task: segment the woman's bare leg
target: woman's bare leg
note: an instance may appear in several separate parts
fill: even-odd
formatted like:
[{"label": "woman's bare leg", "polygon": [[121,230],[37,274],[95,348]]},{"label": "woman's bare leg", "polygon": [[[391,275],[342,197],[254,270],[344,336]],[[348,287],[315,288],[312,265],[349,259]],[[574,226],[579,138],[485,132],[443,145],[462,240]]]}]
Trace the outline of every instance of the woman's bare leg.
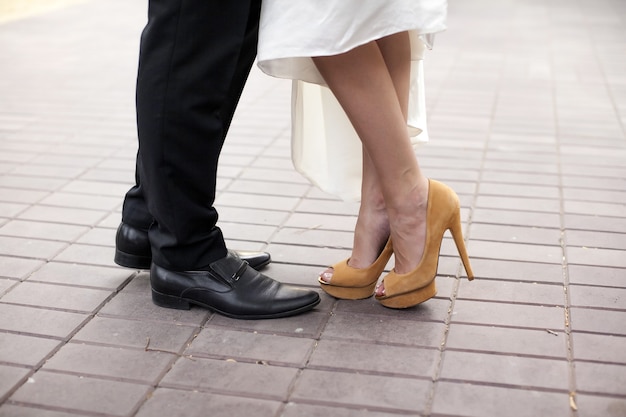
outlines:
[{"label": "woman's bare leg", "polygon": [[[388,219],[382,191],[382,186],[375,171],[373,163],[365,148],[363,152],[363,173],[360,209],[355,231],[352,256],[349,261],[350,265],[356,268],[363,268],[369,266],[376,258],[385,244],[390,232]],[[376,41],[392,81],[404,119],[405,125],[407,120],[410,79],[410,41],[407,31],[386,37]]]},{"label": "woman's bare leg", "polygon": [[408,32],[402,32],[397,34],[391,35],[380,39],[376,41],[384,60],[393,83],[404,118],[405,124],[408,116],[408,108],[410,81],[410,75],[411,63],[410,59],[411,49],[410,40]]},{"label": "woman's bare leg", "polygon": [[[314,58],[315,63],[329,86],[346,112],[359,136],[368,155],[381,191],[388,216],[396,261],[395,269],[399,273],[405,273],[414,269],[420,261],[423,250],[425,235],[425,207],[428,183],[420,170],[408,137],[406,126],[406,108],[399,97],[405,89],[393,79],[392,74],[397,74],[397,69],[394,65],[395,53],[392,48],[396,46],[391,38],[372,42],[340,55]],[[364,199],[360,215],[370,209],[368,199]],[[407,55],[397,61],[410,59]]]},{"label": "woman's bare leg", "polygon": [[[361,203],[354,233],[352,254],[347,262],[352,268],[365,268],[372,264],[380,254],[390,235],[389,222],[380,182],[377,177],[373,164],[364,147],[362,154],[363,164],[363,170],[361,190]],[[329,283],[332,279],[333,267],[323,270],[319,277],[324,281]]]},{"label": "woman's bare leg", "polygon": [[390,235],[389,221],[383,194],[382,189],[382,185],[378,179],[373,163],[366,149],[364,147],[362,156],[363,162],[363,168],[361,202],[359,213],[355,229],[352,255],[349,261],[349,265],[356,268],[364,268],[372,264],[381,252],[387,241]]}]

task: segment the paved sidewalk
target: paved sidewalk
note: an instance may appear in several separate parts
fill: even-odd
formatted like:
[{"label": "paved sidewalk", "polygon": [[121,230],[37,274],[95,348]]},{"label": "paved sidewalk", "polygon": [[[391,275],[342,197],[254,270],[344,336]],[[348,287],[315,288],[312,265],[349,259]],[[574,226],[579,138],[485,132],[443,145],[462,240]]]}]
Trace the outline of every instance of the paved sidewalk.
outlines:
[{"label": "paved sidewalk", "polygon": [[[0,355],[0,416],[77,416],[275,416],[423,416],[626,417],[626,28],[626,2],[619,0],[450,0],[449,30],[440,36],[426,63],[431,143],[421,149],[420,160],[428,175],[451,185],[460,194],[468,247],[477,279],[468,283],[450,237],[444,240],[437,281],[438,297],[405,312],[382,308],[375,300],[341,302],[326,296],[313,312],[288,319],[236,322],[198,308],[180,312],[156,307],[151,303],[147,273],[116,267],[112,261],[115,229],[119,222],[122,197],[132,182],[136,144],[133,97],[139,35],[145,21],[146,0],[88,0],[59,9],[0,24]],[[357,207],[319,192],[293,170],[289,157],[289,81],[270,79],[254,69],[222,155],[217,204],[230,248],[269,250],[275,259],[266,273],[286,282],[316,288],[315,274],[325,266],[349,255]]]}]

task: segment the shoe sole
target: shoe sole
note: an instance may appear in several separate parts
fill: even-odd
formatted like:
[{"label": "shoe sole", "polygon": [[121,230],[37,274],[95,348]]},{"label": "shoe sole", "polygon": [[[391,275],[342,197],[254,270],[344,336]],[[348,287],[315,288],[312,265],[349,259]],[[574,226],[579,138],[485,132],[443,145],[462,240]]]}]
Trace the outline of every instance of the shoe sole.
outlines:
[{"label": "shoe sole", "polygon": [[149,257],[141,256],[133,254],[129,254],[122,251],[116,249],[114,257],[114,262],[118,265],[124,267],[133,269],[146,270],[150,269],[152,259]]},{"label": "shoe sole", "polygon": [[364,287],[347,287],[333,286],[332,284],[328,284],[319,280],[320,284],[320,287],[323,291],[337,299],[356,300],[364,299],[369,298],[374,294],[375,290],[376,281],[373,283]]},{"label": "shoe sole", "polygon": [[431,283],[424,287],[414,291],[407,293],[386,298],[378,299],[379,303],[387,308],[398,309],[403,309],[412,307],[422,303],[434,297],[437,293],[435,282],[435,279]]},{"label": "shoe sole", "polygon": [[182,310],[189,310],[193,304],[217,313],[224,316],[236,319],[253,320],[266,319],[283,318],[299,314],[311,310],[320,303],[321,299],[319,298],[314,302],[296,309],[277,313],[260,315],[246,315],[234,314],[220,310],[214,307],[197,301],[161,293],[153,289],[152,290],[152,299],[154,304],[161,307]]}]

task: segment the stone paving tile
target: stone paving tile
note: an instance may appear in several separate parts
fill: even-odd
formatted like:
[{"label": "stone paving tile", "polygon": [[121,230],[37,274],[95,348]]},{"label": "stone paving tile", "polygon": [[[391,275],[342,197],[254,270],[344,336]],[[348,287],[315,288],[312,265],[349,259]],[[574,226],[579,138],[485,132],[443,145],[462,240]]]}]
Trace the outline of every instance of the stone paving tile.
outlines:
[{"label": "stone paving tile", "polygon": [[585,202],[564,200],[564,208],[566,213],[579,214],[595,215],[617,217],[624,217],[624,208],[623,204],[616,204],[593,202]]},{"label": "stone paving tile", "polygon": [[[16,166],[11,172],[15,174],[27,176],[46,176],[56,178],[63,178],[70,179],[79,175],[84,171],[79,167],[72,167],[49,165],[43,165],[27,164],[29,165]],[[44,145],[42,151],[48,151],[50,146]]]},{"label": "stone paving tile", "polygon": [[88,319],[88,315],[79,313],[51,310],[41,308],[13,305],[0,302],[0,330],[10,331],[25,334],[48,336],[59,338],[65,338],[77,329],[84,321]]},{"label": "stone paving tile", "polygon": [[37,365],[60,345],[60,342],[57,340],[39,337],[28,336],[17,334],[0,332],[0,362],[33,367]]},{"label": "stone paving tile", "polygon": [[567,229],[572,229],[583,230],[612,232],[626,230],[626,218],[622,218],[594,215],[579,215],[569,214],[565,213],[563,217],[563,223]]},{"label": "stone paving tile", "polygon": [[315,282],[320,271],[325,267],[350,256],[350,250],[345,248],[323,247],[314,247],[278,244],[271,242],[267,249],[272,255],[272,259],[277,263],[285,263],[317,266],[311,280]]},{"label": "stone paving tile", "polygon": [[356,216],[348,216],[308,213],[294,213],[289,216],[284,225],[286,227],[290,227],[303,229],[322,230],[338,230],[352,233],[356,224]]},{"label": "stone paving tile", "polygon": [[86,199],[84,194],[80,194],[60,192],[56,192],[40,201],[39,204],[59,207],[76,208],[98,210],[113,210],[119,203],[119,197],[109,196],[91,195]]},{"label": "stone paving tile", "polygon": [[519,390],[463,383],[440,382],[437,386],[432,412],[433,417],[439,416],[478,417],[489,416],[526,417],[545,416],[566,417],[571,415],[569,410],[568,393],[559,393],[529,390]]},{"label": "stone paving tile", "polygon": [[560,244],[561,234],[560,230],[556,229],[519,227],[511,226],[493,225],[476,223],[471,225],[468,233],[472,239],[479,240],[483,240],[534,244],[541,245],[553,245]]},{"label": "stone paving tile", "polygon": [[571,308],[570,313],[571,325],[574,330],[580,332],[600,333],[626,336],[626,326],[624,326],[626,318],[626,311],[612,311],[584,308]]},{"label": "stone paving tile", "polygon": [[68,193],[76,193],[89,195],[118,197],[121,195],[123,196],[128,190],[128,184],[123,184],[110,182],[92,181],[87,181],[75,180],[65,185],[60,191]]},{"label": "stone paving tile", "polygon": [[[482,172],[482,179],[494,183],[510,183],[517,184],[540,185],[548,185],[555,186],[559,184],[559,177],[556,175],[551,175],[531,173],[507,172],[502,172],[486,170]],[[492,141],[495,135],[491,134]],[[523,139],[529,140],[528,136]]]},{"label": "stone paving tile", "polygon": [[326,246],[330,246],[342,248],[352,248],[353,236],[352,232],[321,230],[286,228],[282,228],[272,237],[272,241],[278,244],[295,245],[309,245],[321,247]]},{"label": "stone paving tile", "polygon": [[0,255],[46,260],[50,259],[63,250],[67,245],[66,243],[40,240],[36,239],[17,238],[0,236]]},{"label": "stone paving tile", "polygon": [[508,184],[490,183],[483,180],[480,185],[480,195],[486,195],[509,196],[536,198],[555,199],[559,199],[559,192],[557,187],[542,186],[520,185]]},{"label": "stone paving tile", "polygon": [[244,224],[228,223],[222,221],[219,226],[225,235],[233,236],[237,236],[238,239],[245,240],[250,240],[262,242],[267,242],[275,234],[276,228],[271,226]]},{"label": "stone paving tile", "polygon": [[43,206],[34,206],[19,214],[18,219],[25,220],[48,222],[67,223],[76,225],[93,226],[101,219],[104,213],[102,211],[74,208],[61,207]]},{"label": "stone paving tile", "polygon": [[326,200],[314,199],[308,198],[310,199],[304,199],[299,202],[296,212],[299,213],[307,213],[327,215],[338,215],[355,216],[358,212],[358,204],[335,200]]},{"label": "stone paving tile", "polygon": [[569,366],[566,360],[545,359],[514,356],[497,355],[482,353],[447,351],[444,355],[442,369],[440,375],[441,380],[463,381],[499,385],[507,385],[513,387],[522,387],[528,389],[550,389],[567,391]]},{"label": "stone paving tile", "polygon": [[32,376],[32,382],[23,385],[11,396],[10,401],[70,411],[71,410],[99,413],[117,416],[125,416],[131,413],[145,397],[149,390],[147,385],[132,384],[127,382],[103,380],[81,376],[40,371]]},{"label": "stone paving tile", "polygon": [[470,258],[473,270],[478,278],[484,278],[530,282],[553,283],[563,283],[563,273],[562,266],[558,264],[535,263],[504,260]]},{"label": "stone paving tile", "polygon": [[576,400],[579,411],[578,410],[578,416],[585,417],[602,416],[611,417],[618,417],[624,415],[626,410],[626,399],[618,398],[595,396],[583,394],[578,394]]},{"label": "stone paving tile", "polygon": [[108,317],[123,318],[143,320],[155,320],[174,324],[178,323],[188,325],[199,325],[206,320],[208,313],[206,309],[197,308],[193,307],[189,310],[181,310],[161,308],[152,303],[150,292],[141,293],[137,292],[133,293],[121,292],[110,301],[100,310],[99,314]]},{"label": "stone paving tile", "polygon": [[149,271],[139,271],[131,269],[123,268],[116,268],[131,276],[131,280],[124,287],[121,292],[123,294],[135,293],[143,298],[151,299],[149,295],[151,293],[150,280],[150,275]]},{"label": "stone paving tile", "polygon": [[108,228],[117,229],[118,226],[121,220],[121,211],[118,211],[122,208],[120,206],[117,211],[116,211],[105,216],[97,225],[99,227],[104,227]]},{"label": "stone paving tile", "polygon": [[9,404],[0,406],[0,417],[13,417],[17,416],[22,417],[71,417],[84,416],[85,414],[77,412],[78,413],[73,413],[61,411],[46,410],[38,407],[36,408],[22,405],[18,406]]},{"label": "stone paving tile", "polygon": [[564,293],[562,285],[549,285],[539,284],[538,282],[526,283],[507,282],[491,280],[483,280],[469,281],[461,280],[457,299],[485,300],[483,301],[496,300],[502,302],[532,304],[536,304],[548,306],[564,306],[565,300]]},{"label": "stone paving tile", "polygon": [[600,266],[568,265],[568,270],[569,280],[571,284],[618,287],[626,288],[626,280],[623,269],[617,268],[608,268]]},{"label": "stone paving tile", "polygon": [[[330,406],[312,405],[301,403],[290,402],[285,407],[280,417],[323,417],[331,415],[334,417],[389,417],[391,413],[385,412],[372,411],[362,408],[345,408],[341,406]],[[410,415],[417,415],[415,414],[407,414]]]},{"label": "stone paving tile", "polygon": [[25,281],[16,286],[8,293],[1,298],[2,302],[15,304],[37,306],[81,312],[90,312],[94,310],[99,306],[111,295],[110,291],[97,289],[73,287],[69,286],[40,283]]},{"label": "stone paving tile", "polygon": [[565,334],[561,331],[555,331],[556,334],[549,332],[545,329],[521,329],[490,326],[478,326],[452,323],[450,326],[446,342],[446,349],[475,351],[489,353],[501,353],[542,357],[558,359],[562,359],[566,356],[567,342]]},{"label": "stone paving tile", "polygon": [[526,211],[502,210],[482,208],[477,208],[473,214],[473,221],[479,223],[510,225],[528,227],[538,227],[549,228],[559,224],[560,219],[557,213],[538,212]]},{"label": "stone paving tile", "polygon": [[106,266],[115,266],[113,261],[114,253],[114,248],[94,245],[73,244],[65,249],[54,258],[55,261]]},{"label": "stone paving tile", "polygon": [[[607,196],[619,195],[623,199],[623,192],[626,181],[624,178],[625,170],[608,166],[585,167],[585,176],[563,175],[562,178],[563,185],[568,187],[564,189],[564,197],[583,196],[585,200],[589,199],[589,195],[596,195],[600,201],[611,201]],[[564,173],[573,173],[568,171],[573,170],[580,175],[580,166],[564,164],[562,168]],[[621,193],[616,194],[603,192],[600,190],[621,190]],[[602,170],[597,177],[592,176],[594,170]],[[582,187],[580,190],[576,187]]]},{"label": "stone paving tile", "polygon": [[[443,239],[441,244],[440,251],[439,265],[444,265],[448,262],[453,263],[460,260],[458,249],[457,249],[449,231],[446,231]],[[470,243],[466,241],[466,245],[469,251],[469,245]],[[474,254],[472,252],[472,259],[474,258]],[[463,236],[466,237],[466,234]],[[465,274],[465,271],[462,273]],[[453,274],[456,275],[456,272]],[[393,265],[389,265],[390,267]]]},{"label": "stone paving tile", "polygon": [[205,325],[206,328],[213,328],[250,331],[258,333],[315,339],[319,338],[330,316],[330,311],[334,302],[331,297],[322,295],[322,300],[318,306],[310,313],[286,318],[281,320],[237,320],[219,315],[213,315]]},{"label": "stone paving tile", "polygon": [[[101,162],[101,158],[88,157],[84,156],[77,158],[73,156],[58,155],[43,154],[32,159],[31,163],[36,164],[40,163],[44,164],[53,165],[82,167],[83,168],[90,167],[97,163]],[[32,137],[32,132],[29,132],[23,135],[27,137]],[[47,132],[45,136],[50,136]]]},{"label": "stone paving tile", "polygon": [[89,229],[84,226],[78,226],[65,224],[27,221],[19,220],[13,220],[8,222],[0,228],[0,234],[6,236],[60,241],[67,242],[73,241]]},{"label": "stone paving tile", "polygon": [[623,191],[626,182],[622,181],[618,184],[613,185],[616,189],[610,190],[611,182],[603,182],[600,186],[600,181],[597,180],[588,185],[594,189],[584,188],[564,188],[563,193],[565,199],[572,200],[591,201],[621,204],[626,204],[626,192]]},{"label": "stone paving tile", "polygon": [[247,208],[288,211],[293,210],[300,199],[293,197],[285,197],[273,196],[270,198],[261,198],[257,195],[237,193],[223,193],[217,197],[215,201],[216,206],[231,206],[243,208]]},{"label": "stone paving tile", "polygon": [[126,269],[65,263],[57,262],[48,262],[28,277],[28,282],[36,282],[62,284],[86,287],[100,288],[114,290],[118,290],[127,282],[134,272],[130,271]]},{"label": "stone paving tile", "polygon": [[23,279],[25,278],[44,264],[44,262],[40,260],[19,258],[4,256],[0,256],[0,275],[5,277],[17,279]]},{"label": "stone paving tile", "polygon": [[314,347],[314,341],[309,339],[266,334],[259,334],[255,332],[234,331],[214,328],[203,328],[185,351],[185,355],[193,357],[211,357],[226,360],[233,360],[245,362],[261,362],[276,365],[304,367],[304,366]]},{"label": "stone paving tile", "polygon": [[412,347],[385,345],[357,342],[359,343],[334,340],[321,340],[317,345],[307,367],[313,369],[332,371],[354,371],[363,373],[392,374],[396,376],[419,377],[434,377],[436,363],[438,362],[439,351],[435,349],[428,349]]},{"label": "stone paving tile", "polygon": [[[113,170],[103,169],[90,169],[79,177],[83,180],[98,181],[113,181],[123,183],[127,181],[128,177],[128,173],[124,171]],[[113,209],[120,200],[113,197],[109,197],[104,199],[105,204],[111,204]]]},{"label": "stone paving tile", "polygon": [[549,245],[532,245],[517,243],[491,242],[476,240],[470,240],[468,250],[472,257],[482,258],[503,259],[518,261],[534,262],[553,263],[560,263],[562,258],[562,250],[559,246]]},{"label": "stone paving tile", "polygon": [[541,164],[537,163],[529,163],[517,161],[501,161],[490,159],[485,161],[483,169],[487,171],[500,171],[524,173],[543,174],[551,175],[558,174],[557,169],[552,163],[545,163]]},{"label": "stone paving tile", "polygon": [[19,188],[37,191],[47,191],[54,190],[66,183],[66,180],[43,177],[32,177],[9,175],[3,175],[0,179],[0,187]]},{"label": "stone paving tile", "polygon": [[90,229],[76,240],[76,243],[80,244],[91,245],[110,246],[114,246],[115,239],[116,229],[104,228],[99,227],[95,227]]},{"label": "stone paving tile", "polygon": [[235,180],[228,188],[229,192],[254,194],[266,196],[275,196],[298,197],[303,196],[308,190],[310,186],[309,184],[290,184],[266,182],[246,180]]},{"label": "stone paving tile", "polygon": [[18,281],[17,281],[13,279],[7,279],[1,278],[0,281],[0,297],[2,297],[2,294],[12,287],[18,284]]},{"label": "stone paving tile", "polygon": [[623,389],[626,385],[626,366],[609,364],[592,363],[577,361],[575,364],[575,369],[577,389],[578,392],[600,394],[611,394],[623,397],[626,391]]},{"label": "stone paving tile", "polygon": [[626,288],[618,288],[598,287],[571,285],[570,290],[571,305],[574,306],[596,307],[622,310],[626,310]]},{"label": "stone paving tile", "polygon": [[[463,267],[456,248],[453,243],[443,239],[439,260],[437,274],[438,277],[456,278],[459,277],[466,278],[466,272]],[[444,283],[446,282],[438,279],[437,284],[438,289],[442,284],[451,287],[451,285]],[[476,271],[474,271],[475,275]]]},{"label": "stone paving tile", "polygon": [[0,364],[0,375],[2,375],[2,378],[0,378],[0,400],[4,401],[4,400],[11,392],[14,388],[20,385],[29,373],[30,371],[29,369],[21,367],[11,366]]},{"label": "stone paving tile", "polygon": [[280,226],[289,216],[289,213],[282,211],[230,207],[218,207],[220,221],[243,224],[252,223],[262,225]]},{"label": "stone paving tile", "polygon": [[215,393],[244,396],[279,401],[285,400],[298,373],[298,369],[278,366],[272,366],[260,363],[244,363],[233,361],[181,357],[164,377],[160,385],[167,388],[175,388],[188,390],[209,391]]},{"label": "stone paving tile", "polygon": [[295,401],[304,401],[320,403],[363,407],[376,411],[384,410],[388,412],[413,412],[422,410],[431,387],[431,382],[427,380],[346,373],[311,370],[305,369],[295,385],[291,398]]},{"label": "stone paving tile", "polygon": [[2,202],[4,203],[0,203],[0,217],[5,217],[9,218],[13,217],[17,215],[21,212],[28,208],[28,205],[24,204],[10,203],[6,203]]},{"label": "stone paving tile", "polygon": [[424,322],[386,317],[380,317],[361,314],[343,313],[336,313],[330,318],[321,339],[329,338],[350,341],[373,342],[421,347],[438,347],[443,339],[444,327],[443,323]]},{"label": "stone paving tile", "polygon": [[151,417],[159,415],[166,415],[170,417],[203,417],[209,414],[213,417],[249,416],[270,417],[276,416],[281,405],[281,402],[220,395],[189,391],[185,391],[160,388],[154,392],[136,415],[138,417]]},{"label": "stone paving tile", "polygon": [[58,371],[96,377],[107,377],[132,382],[152,384],[156,383],[163,372],[167,370],[177,355],[154,350],[132,349],[109,346],[97,346],[80,343],[68,343],[59,350],[52,358],[48,359],[42,369],[48,371]]},{"label": "stone paving tile", "polygon": [[[302,176],[294,171],[289,171],[249,167],[245,167],[241,173],[240,178],[246,180],[255,180],[261,178],[265,181],[281,183],[282,182],[293,184],[308,184]],[[288,210],[295,207],[298,202],[296,198],[288,197],[273,197],[270,201],[263,203],[260,208],[264,208],[282,210]],[[230,194],[228,198],[215,200],[220,204],[233,203],[237,206],[249,207],[260,207],[253,202],[259,199],[252,196],[249,198],[242,194]]]},{"label": "stone paving tile", "polygon": [[529,328],[550,329],[556,331],[563,329],[565,321],[564,310],[562,306],[541,306],[521,304],[512,304],[484,302],[464,300],[459,300],[455,303],[452,323],[483,324]]},{"label": "stone paving tile", "polygon": [[566,251],[569,263],[573,264],[592,265],[611,267],[626,268],[626,257],[624,257],[624,251],[619,250],[590,248],[585,247],[581,248],[572,247],[568,247]]},{"label": "stone paving tile", "polygon": [[602,362],[611,363],[617,363],[626,365],[626,337],[622,336],[591,334],[573,332],[573,343],[574,355],[577,360]]}]

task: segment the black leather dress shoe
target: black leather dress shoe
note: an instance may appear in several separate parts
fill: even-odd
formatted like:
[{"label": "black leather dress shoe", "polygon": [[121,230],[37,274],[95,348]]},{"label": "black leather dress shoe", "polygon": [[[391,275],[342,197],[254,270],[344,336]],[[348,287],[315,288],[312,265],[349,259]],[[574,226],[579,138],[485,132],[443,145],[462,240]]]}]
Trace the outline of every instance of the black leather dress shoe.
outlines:
[{"label": "black leather dress shoe", "polygon": [[192,304],[201,306],[226,316],[239,319],[265,319],[285,317],[311,310],[321,301],[317,292],[283,284],[254,270],[235,254],[229,253],[226,257],[212,263],[207,271],[171,271],[152,263],[150,278],[153,302],[159,306],[178,309],[189,309]]},{"label": "black leather dress shoe", "polygon": [[[116,247],[114,259],[115,263],[121,266],[136,269],[148,270],[151,266],[152,260],[151,249],[147,231],[137,228],[131,226],[122,222],[118,228],[116,236]],[[246,261],[252,268],[259,270],[271,262],[271,257],[269,253],[265,252],[241,251],[235,252],[241,259]]]}]

